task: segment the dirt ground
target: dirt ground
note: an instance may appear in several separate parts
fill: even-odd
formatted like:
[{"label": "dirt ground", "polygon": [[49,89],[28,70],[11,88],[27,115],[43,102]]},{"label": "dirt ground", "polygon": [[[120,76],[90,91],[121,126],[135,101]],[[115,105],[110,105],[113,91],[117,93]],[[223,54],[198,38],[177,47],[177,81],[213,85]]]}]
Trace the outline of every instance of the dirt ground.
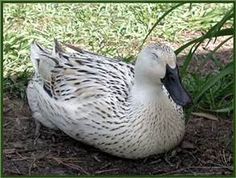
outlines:
[{"label": "dirt ground", "polygon": [[60,131],[54,131],[44,127],[40,130],[41,135],[36,144],[34,145],[34,136],[35,126],[28,105],[23,101],[11,96],[4,96],[4,122],[3,126],[4,132],[4,140],[3,161],[4,175],[88,175],[180,175],[231,175],[233,171],[233,158],[232,154],[233,150],[233,128],[232,119],[209,120],[202,118],[191,118],[187,125],[186,133],[182,143],[177,147],[167,153],[137,160],[131,160],[115,157],[102,152],[97,149],[74,140]]}]

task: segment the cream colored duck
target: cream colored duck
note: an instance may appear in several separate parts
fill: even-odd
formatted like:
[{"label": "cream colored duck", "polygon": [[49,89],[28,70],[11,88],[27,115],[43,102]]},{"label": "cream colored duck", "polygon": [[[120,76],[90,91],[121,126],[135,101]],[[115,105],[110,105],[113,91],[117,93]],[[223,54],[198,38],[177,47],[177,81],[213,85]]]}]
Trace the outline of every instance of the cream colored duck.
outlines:
[{"label": "cream colored duck", "polygon": [[59,129],[75,139],[81,141],[98,148],[103,151],[117,156],[134,159],[165,152],[178,144],[183,137],[185,130],[184,116],[181,108],[192,101],[182,85],[179,77],[175,54],[171,48],[165,45],[159,44],[153,44],[146,47],[139,53],[135,65],[125,63],[121,61],[101,56],[69,45],[63,46],[55,41],[55,46],[52,52],[43,48],[34,41],[31,46],[31,57],[35,71],[35,75],[29,83],[27,90],[28,101],[34,117],[36,121],[50,128]]}]

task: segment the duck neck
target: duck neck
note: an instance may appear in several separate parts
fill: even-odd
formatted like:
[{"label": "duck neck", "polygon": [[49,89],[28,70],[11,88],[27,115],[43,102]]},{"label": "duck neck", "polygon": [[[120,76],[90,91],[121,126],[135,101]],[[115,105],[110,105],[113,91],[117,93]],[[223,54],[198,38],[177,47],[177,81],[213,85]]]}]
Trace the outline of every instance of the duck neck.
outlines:
[{"label": "duck neck", "polygon": [[142,149],[140,152],[135,152],[135,155],[144,154],[161,153],[171,148],[177,144],[182,138],[184,131],[184,121],[181,119],[183,114],[179,114],[174,108],[167,95],[163,92],[162,85],[151,85],[146,82],[139,83],[135,82],[131,92],[131,101],[132,109],[129,114],[130,134],[127,138],[128,139],[132,138],[133,145],[139,144],[138,146],[141,148],[148,146],[149,151],[145,153]]},{"label": "duck neck", "polygon": [[148,80],[144,80],[140,81],[141,80],[135,80],[132,90],[132,96],[135,101],[143,102],[154,101],[152,100],[160,101],[160,98],[162,98],[164,93],[163,92],[163,88],[162,90],[163,85],[162,84],[158,82],[159,83],[153,83],[153,82]]}]

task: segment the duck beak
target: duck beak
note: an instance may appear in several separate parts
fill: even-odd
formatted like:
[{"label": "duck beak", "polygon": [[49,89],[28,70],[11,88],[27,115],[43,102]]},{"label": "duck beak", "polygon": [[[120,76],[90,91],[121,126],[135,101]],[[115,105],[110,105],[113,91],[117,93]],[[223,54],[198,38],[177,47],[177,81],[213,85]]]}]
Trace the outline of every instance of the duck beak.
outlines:
[{"label": "duck beak", "polygon": [[171,97],[174,101],[175,103],[179,105],[184,106],[191,104],[192,102],[190,95],[187,92],[183,86],[181,82],[177,65],[176,66],[173,70],[167,63],[166,68],[166,74],[165,76],[161,81],[164,85],[169,93]]}]

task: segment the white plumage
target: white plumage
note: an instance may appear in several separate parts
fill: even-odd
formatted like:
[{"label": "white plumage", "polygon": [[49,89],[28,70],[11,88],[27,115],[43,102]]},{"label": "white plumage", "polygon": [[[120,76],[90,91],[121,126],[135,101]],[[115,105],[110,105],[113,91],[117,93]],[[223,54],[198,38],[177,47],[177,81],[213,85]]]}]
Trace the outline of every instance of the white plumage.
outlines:
[{"label": "white plumage", "polygon": [[[104,151],[117,156],[128,158],[140,158],[155,154],[161,153],[172,148],[180,142],[184,134],[185,127],[182,108],[175,103],[171,98],[162,83],[162,79],[167,75],[167,64],[171,68],[176,68],[176,58],[174,52],[168,47],[164,45],[151,45],[143,49],[139,55],[135,66],[118,60],[105,57],[68,45],[63,46],[55,41],[55,46],[52,52],[39,46],[35,41],[31,46],[31,57],[35,71],[35,75],[29,83],[27,90],[28,101],[34,117],[37,121],[50,128],[56,129],[60,129],[73,138],[94,146]],[[180,90],[180,98],[181,98],[183,90]],[[174,100],[176,95],[172,95]],[[185,98],[184,103],[188,103]],[[177,102],[179,97],[177,93]]]}]

